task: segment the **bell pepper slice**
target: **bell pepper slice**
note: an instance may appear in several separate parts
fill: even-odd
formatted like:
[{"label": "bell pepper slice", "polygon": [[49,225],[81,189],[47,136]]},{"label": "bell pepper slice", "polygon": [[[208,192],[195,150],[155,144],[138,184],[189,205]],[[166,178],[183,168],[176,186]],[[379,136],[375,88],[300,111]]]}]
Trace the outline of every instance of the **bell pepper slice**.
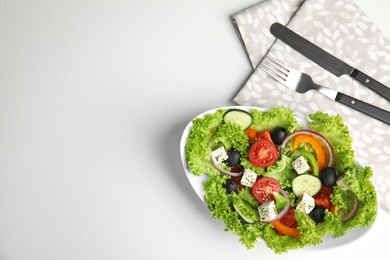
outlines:
[{"label": "bell pepper slice", "polygon": [[251,142],[255,140],[256,134],[257,133],[255,129],[251,128],[247,128],[245,131],[248,136],[249,141]]},{"label": "bell pepper slice", "polygon": [[299,149],[297,150],[293,153],[299,155],[297,156],[302,156],[306,159],[308,163],[311,167],[311,170],[314,175],[317,176],[319,175],[319,169],[317,161],[313,153],[310,152],[302,149]]},{"label": "bell pepper slice", "polygon": [[281,233],[282,234],[292,237],[300,237],[301,235],[299,229],[295,228],[293,228],[286,226],[283,224],[278,220],[272,223],[277,231]]},{"label": "bell pepper slice", "polygon": [[299,144],[304,143],[308,143],[311,145],[315,152],[318,166],[320,172],[325,166],[326,161],[326,157],[325,152],[322,146],[317,139],[310,135],[302,134],[300,134],[294,137],[293,146],[292,150],[295,151],[299,146]]}]

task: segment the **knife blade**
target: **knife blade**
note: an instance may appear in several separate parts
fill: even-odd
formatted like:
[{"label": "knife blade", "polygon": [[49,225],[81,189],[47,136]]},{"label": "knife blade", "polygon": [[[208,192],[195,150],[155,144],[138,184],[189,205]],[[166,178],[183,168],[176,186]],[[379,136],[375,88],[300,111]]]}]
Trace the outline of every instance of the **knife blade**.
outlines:
[{"label": "knife blade", "polygon": [[270,28],[270,32],[277,38],[281,40],[292,48],[311,60],[330,72],[339,77],[343,75],[348,75],[355,79],[370,89],[390,101],[390,89],[386,86],[367,75],[336,57],[304,38],[280,23],[273,23]]}]

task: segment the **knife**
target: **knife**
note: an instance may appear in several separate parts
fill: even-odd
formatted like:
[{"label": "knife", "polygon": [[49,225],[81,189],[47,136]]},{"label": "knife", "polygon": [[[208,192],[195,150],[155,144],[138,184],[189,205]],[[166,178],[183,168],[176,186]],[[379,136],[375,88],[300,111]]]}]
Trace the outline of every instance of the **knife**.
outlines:
[{"label": "knife", "polygon": [[355,79],[375,92],[390,101],[390,88],[386,87],[386,86],[353,67],[322,49],[286,27],[279,23],[275,23],[271,25],[270,30],[272,34],[303,55],[335,75],[339,77],[343,75],[348,75]]}]

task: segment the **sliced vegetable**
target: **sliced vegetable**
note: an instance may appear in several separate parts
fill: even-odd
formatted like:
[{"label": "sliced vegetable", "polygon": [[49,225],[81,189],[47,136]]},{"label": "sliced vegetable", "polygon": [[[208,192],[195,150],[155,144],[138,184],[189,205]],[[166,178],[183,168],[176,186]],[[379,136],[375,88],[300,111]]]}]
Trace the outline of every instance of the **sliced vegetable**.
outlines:
[{"label": "sliced vegetable", "polygon": [[[297,148],[299,144],[300,143],[304,141],[309,142],[309,140],[313,142],[312,147],[314,144],[313,150],[316,146],[319,151],[319,154],[321,154],[320,150],[320,146],[321,148],[329,157],[329,158],[326,162],[324,158],[325,163],[323,164],[329,167],[333,166],[334,162],[334,153],[331,145],[326,138],[322,135],[316,132],[309,130],[298,130],[287,136],[283,141],[283,142],[280,147],[280,152],[282,155],[284,150],[286,146],[286,145],[289,141],[294,139],[296,146],[294,150],[294,144],[293,145],[293,151]],[[320,140],[323,143],[324,147],[321,146],[321,143],[319,143],[316,139]],[[300,137],[295,141],[295,137],[299,135],[304,135]],[[319,169],[321,170],[322,169],[319,164]],[[322,155],[317,155],[316,151],[316,156],[320,156],[321,157]],[[310,136],[314,138],[307,137]],[[322,149],[325,148],[325,151]],[[318,157],[317,157],[317,161],[318,161]]]},{"label": "sliced vegetable", "polygon": [[301,149],[299,149],[295,151],[293,155],[294,157],[297,156],[303,156],[311,167],[311,170],[314,175],[318,176],[319,174],[319,167],[317,163],[316,157],[311,153],[308,151]]},{"label": "sliced vegetable", "polygon": [[265,139],[260,139],[255,142],[252,145],[249,151],[249,159],[250,161],[254,166],[261,167],[265,168],[273,164],[277,161],[278,157],[278,154],[276,146],[270,141]]},{"label": "sliced vegetable", "polygon": [[295,209],[291,207],[289,207],[286,214],[280,219],[280,221],[283,225],[294,229],[298,227],[298,223],[296,218],[295,215]]},{"label": "sliced vegetable", "polygon": [[292,184],[292,188],[294,195],[298,197],[302,196],[302,195],[305,191],[308,195],[313,196],[318,193],[321,189],[322,185],[320,179],[317,177],[311,174],[301,174],[293,179]]},{"label": "sliced vegetable", "polygon": [[252,123],[253,120],[251,114],[248,112],[243,110],[237,109],[233,109],[229,110],[224,114],[223,119],[226,124],[235,124],[239,125],[242,130],[244,130],[248,128]]},{"label": "sliced vegetable", "polygon": [[298,148],[301,143],[307,143],[311,145],[311,146],[314,150],[316,154],[316,156],[318,167],[321,171],[324,168],[326,159],[325,153],[322,146],[321,145],[312,135],[303,134],[299,134],[294,137],[293,146],[293,151],[294,151]]},{"label": "sliced vegetable", "polygon": [[295,218],[294,210],[290,207],[291,208],[288,208],[287,212],[284,217],[279,220],[277,220],[272,223],[278,233],[282,235],[285,235],[293,237],[300,237],[301,235],[299,230],[297,227],[297,222]]},{"label": "sliced vegetable", "polygon": [[345,196],[343,196],[344,200],[345,204],[346,202],[347,209],[341,209],[340,212],[341,220],[342,222],[346,222],[354,218],[357,213],[359,209],[360,205],[359,201],[355,194],[350,190],[347,190],[345,194]]},{"label": "sliced vegetable", "polygon": [[[263,222],[267,223],[271,223],[278,220],[282,219],[287,214],[289,209],[291,208],[290,205],[290,200],[288,195],[287,192],[282,189],[280,190],[280,194],[275,192],[274,194],[276,209],[278,213],[275,217],[269,220],[260,220]],[[276,204],[280,203],[279,204],[279,205]]]},{"label": "sliced vegetable", "polygon": [[234,193],[233,194],[233,206],[234,208],[241,217],[248,223],[254,223],[254,222],[259,220],[260,217],[258,211],[251,206],[250,204],[243,200],[238,196]]},{"label": "sliced vegetable", "polygon": [[[289,198],[287,194],[287,198],[286,196],[279,193],[273,193],[274,197],[276,206],[276,210],[277,208],[278,212],[280,212],[285,208],[288,203],[289,205]],[[286,193],[283,189],[281,192]]]},{"label": "sliced vegetable", "polygon": [[273,193],[278,193],[281,191],[281,187],[279,183],[276,179],[268,177],[264,177],[259,179],[253,184],[252,189],[252,193],[256,200],[262,203],[269,201],[273,199]]},{"label": "sliced vegetable", "polygon": [[314,196],[313,197],[315,201],[315,204],[329,210],[331,210],[333,204],[332,204],[330,196],[333,194],[333,190],[332,187],[330,187],[322,186],[319,192]]},{"label": "sliced vegetable", "polygon": [[265,139],[271,142],[273,142],[271,136],[270,132],[267,130],[263,131],[262,131],[258,133],[257,132],[255,139]]},{"label": "sliced vegetable", "polygon": [[300,237],[301,235],[299,229],[295,228],[291,228],[282,224],[279,220],[274,222],[273,221],[273,225],[278,232],[284,235],[290,236],[293,237]]},{"label": "sliced vegetable", "polygon": [[256,134],[257,133],[255,129],[253,128],[247,128],[245,131],[248,136],[249,141],[251,142],[255,140]]}]

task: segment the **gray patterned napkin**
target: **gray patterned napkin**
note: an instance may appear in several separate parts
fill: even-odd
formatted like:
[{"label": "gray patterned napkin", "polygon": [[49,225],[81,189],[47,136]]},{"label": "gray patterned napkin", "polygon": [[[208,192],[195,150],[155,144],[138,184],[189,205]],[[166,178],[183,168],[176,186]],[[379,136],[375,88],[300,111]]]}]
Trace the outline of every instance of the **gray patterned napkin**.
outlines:
[{"label": "gray patterned napkin", "polygon": [[343,105],[329,99],[317,92],[311,91],[301,94],[291,91],[265,74],[258,66],[264,57],[268,55],[291,67],[310,74],[316,83],[326,86],[382,108],[389,111],[390,103],[386,100],[348,76],[337,77],[292,49],[281,41],[274,38],[269,31],[270,25],[275,22],[287,25],[291,29],[349,64],[386,85],[390,87],[390,42],[352,0],[338,0],[334,1],[320,0],[265,0],[256,5],[234,15],[233,22],[239,34],[254,69],[253,73],[233,100],[238,104],[256,106],[267,108],[279,106],[285,106],[294,110],[297,117],[304,119],[312,112],[321,111],[331,114],[340,114],[348,126],[353,139],[356,159],[363,166],[370,165],[374,172],[373,181],[377,188],[379,199],[383,208],[390,211],[390,126]]}]

